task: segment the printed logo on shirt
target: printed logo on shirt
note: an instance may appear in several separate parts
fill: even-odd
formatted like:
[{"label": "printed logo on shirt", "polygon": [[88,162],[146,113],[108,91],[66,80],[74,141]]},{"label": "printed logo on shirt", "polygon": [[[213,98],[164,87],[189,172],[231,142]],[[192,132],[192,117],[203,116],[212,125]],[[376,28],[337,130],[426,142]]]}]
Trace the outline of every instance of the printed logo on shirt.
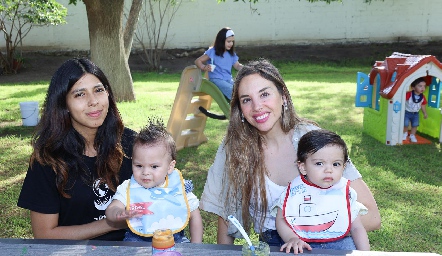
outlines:
[{"label": "printed logo on shirt", "polygon": [[96,197],[94,201],[94,202],[96,209],[101,210],[106,210],[107,206],[111,203],[112,195],[110,190],[107,184],[101,183],[100,185],[100,179],[97,179],[94,183],[93,190]]}]

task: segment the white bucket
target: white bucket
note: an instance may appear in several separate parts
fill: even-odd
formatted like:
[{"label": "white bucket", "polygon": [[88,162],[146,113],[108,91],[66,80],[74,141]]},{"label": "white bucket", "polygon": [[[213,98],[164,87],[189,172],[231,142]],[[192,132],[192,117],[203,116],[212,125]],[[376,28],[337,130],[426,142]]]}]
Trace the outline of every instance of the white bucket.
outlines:
[{"label": "white bucket", "polygon": [[19,103],[20,107],[23,125],[24,126],[36,126],[39,120],[39,109],[38,102],[36,101],[30,101],[28,102],[21,102]]}]

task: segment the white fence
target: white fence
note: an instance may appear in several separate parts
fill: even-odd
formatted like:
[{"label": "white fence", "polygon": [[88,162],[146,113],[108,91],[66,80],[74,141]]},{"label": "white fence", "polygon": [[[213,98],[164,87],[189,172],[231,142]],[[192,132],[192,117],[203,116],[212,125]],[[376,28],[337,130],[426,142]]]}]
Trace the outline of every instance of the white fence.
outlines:
[{"label": "white fence", "polygon": [[[237,45],[314,44],[345,42],[360,42],[364,43],[377,42],[442,40],[442,27],[438,18],[442,12],[442,2],[438,0],[373,0],[371,4],[367,4],[360,0],[343,0],[343,3],[335,3],[327,4],[323,2],[310,3],[306,0],[261,0],[256,4],[229,1],[217,4],[217,0],[184,0],[172,24],[166,48],[185,48],[208,47],[213,41],[216,34],[221,27],[230,26],[234,31]],[[68,9],[67,24],[55,27],[51,26],[34,28],[24,41],[24,46],[29,49],[52,50],[89,50],[89,38],[86,12],[84,4],[80,1],[75,5],[68,5],[69,0],[60,0]],[[251,11],[250,6],[257,9],[255,13]],[[131,1],[126,0],[128,7]]]}]

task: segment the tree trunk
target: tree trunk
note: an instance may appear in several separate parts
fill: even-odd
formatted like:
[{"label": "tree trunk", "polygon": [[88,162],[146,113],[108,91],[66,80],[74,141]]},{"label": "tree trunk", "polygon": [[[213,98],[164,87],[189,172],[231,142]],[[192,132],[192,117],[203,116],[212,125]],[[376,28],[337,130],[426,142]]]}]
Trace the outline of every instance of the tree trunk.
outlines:
[{"label": "tree trunk", "polygon": [[[124,0],[84,0],[86,8],[88,20],[90,42],[91,60],[101,68],[108,78],[117,101],[131,101],[135,100],[135,96],[133,88],[133,83],[128,63],[129,56],[126,52],[123,35],[123,22]],[[131,47],[131,43],[126,47]]]},{"label": "tree trunk", "polygon": [[124,40],[125,50],[126,55],[129,56],[130,54],[131,49],[134,36],[135,32],[138,22],[143,3],[143,0],[132,0],[131,8],[129,12],[123,37]]}]

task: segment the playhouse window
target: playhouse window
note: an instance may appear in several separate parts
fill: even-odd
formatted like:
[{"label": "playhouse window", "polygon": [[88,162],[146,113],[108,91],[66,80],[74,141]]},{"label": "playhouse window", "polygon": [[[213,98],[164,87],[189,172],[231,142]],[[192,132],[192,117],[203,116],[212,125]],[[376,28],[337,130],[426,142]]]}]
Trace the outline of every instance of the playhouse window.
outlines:
[{"label": "playhouse window", "polygon": [[429,87],[428,98],[428,106],[431,107],[435,108],[439,108],[440,104],[441,91],[440,80],[439,78],[433,77],[432,81]]},{"label": "playhouse window", "polygon": [[372,101],[372,88],[373,86],[369,84],[369,80],[368,75],[364,74],[366,73],[359,72],[357,74],[357,86],[355,102],[355,106],[358,107],[371,107]]},{"label": "playhouse window", "polygon": [[356,107],[373,108],[379,111],[379,103],[380,93],[379,95],[380,88],[379,84],[380,80],[379,74],[375,80],[374,85],[370,85],[368,75],[358,71],[357,76],[357,86],[355,104]]}]

